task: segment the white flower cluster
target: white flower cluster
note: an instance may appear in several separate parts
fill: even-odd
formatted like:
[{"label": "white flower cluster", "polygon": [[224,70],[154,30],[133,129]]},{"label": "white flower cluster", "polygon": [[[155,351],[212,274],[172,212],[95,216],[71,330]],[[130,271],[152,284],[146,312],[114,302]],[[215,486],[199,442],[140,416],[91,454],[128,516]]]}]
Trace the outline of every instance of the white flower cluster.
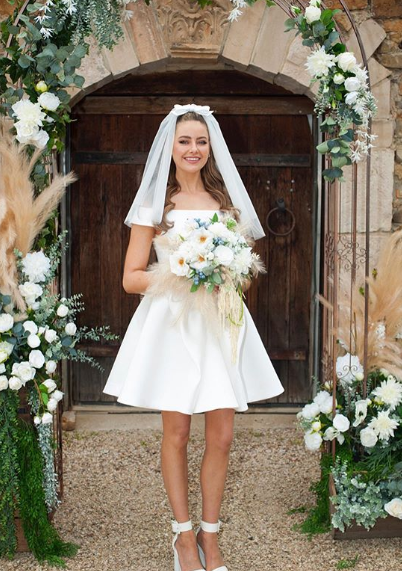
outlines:
[{"label": "white flower cluster", "polygon": [[184,276],[192,280],[195,287],[203,284],[211,290],[224,281],[223,273],[228,271],[236,283],[248,276],[253,262],[257,257],[252,251],[244,237],[236,231],[236,223],[233,219],[229,219],[224,222],[219,221],[217,215],[208,222],[203,222],[199,219],[188,219],[181,229],[176,239],[178,247],[170,256],[170,267],[172,272],[178,276]]},{"label": "white flower cluster", "polygon": [[243,14],[242,9],[246,7],[248,3],[244,0],[231,0],[232,3],[234,7],[230,13],[227,19],[231,22],[235,21]]},{"label": "white flower cluster", "polygon": [[338,356],[336,364],[336,371],[337,377],[341,385],[345,388],[349,387],[356,381],[362,381],[364,377],[362,364],[361,365],[358,357],[347,352],[344,356]]},{"label": "white flower cluster", "polygon": [[[56,111],[60,104],[60,100],[55,94],[45,91],[39,96],[37,103],[33,103],[30,99],[23,99],[12,105],[13,115],[16,119],[15,126],[17,133],[16,138],[22,144],[28,144],[33,145],[40,149],[44,149],[49,139],[48,133],[42,128],[45,122],[53,122],[52,118],[46,115],[46,111]],[[40,86],[37,91],[43,90],[43,86]]]}]

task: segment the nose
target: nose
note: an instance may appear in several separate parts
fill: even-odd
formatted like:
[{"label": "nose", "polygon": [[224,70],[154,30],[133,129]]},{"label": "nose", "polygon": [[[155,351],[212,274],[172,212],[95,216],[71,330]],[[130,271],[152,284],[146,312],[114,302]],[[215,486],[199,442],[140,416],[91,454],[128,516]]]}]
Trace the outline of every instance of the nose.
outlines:
[{"label": "nose", "polygon": [[193,154],[194,153],[198,151],[196,141],[191,141],[190,150]]}]

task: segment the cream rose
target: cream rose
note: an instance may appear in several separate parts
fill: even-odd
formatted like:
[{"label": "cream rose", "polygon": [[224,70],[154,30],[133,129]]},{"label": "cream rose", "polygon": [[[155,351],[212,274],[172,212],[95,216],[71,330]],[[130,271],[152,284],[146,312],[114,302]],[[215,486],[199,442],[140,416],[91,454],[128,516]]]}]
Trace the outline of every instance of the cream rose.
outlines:
[{"label": "cream rose", "polygon": [[58,402],[62,400],[63,399],[64,393],[63,392],[59,390],[55,390],[52,394],[52,398],[56,400]]},{"label": "cream rose", "polygon": [[49,111],[56,111],[60,104],[60,100],[55,94],[48,92],[44,92],[39,96],[38,101],[42,108],[43,108]]},{"label": "cream rose", "polygon": [[26,321],[23,323],[23,327],[25,331],[27,331],[32,334],[37,334],[38,332],[38,328],[34,321]]},{"label": "cream rose", "polygon": [[53,343],[57,338],[57,333],[55,330],[51,329],[47,329],[44,334],[45,338],[48,343]]},{"label": "cream rose", "polygon": [[46,364],[46,370],[47,374],[52,374],[56,371],[57,367],[57,363],[55,361],[51,360],[48,360]]},{"label": "cream rose", "polygon": [[63,304],[60,304],[57,310],[57,315],[60,317],[66,317],[69,312],[69,310],[67,306]]},{"label": "cream rose", "polygon": [[56,409],[58,405],[58,401],[56,399],[52,398],[50,398],[47,405],[47,408],[49,412],[54,412]]},{"label": "cream rose", "polygon": [[306,448],[310,451],[318,451],[320,448],[322,443],[322,439],[321,435],[317,432],[313,432],[305,434],[304,439],[305,444]]},{"label": "cream rose", "polygon": [[376,433],[372,429],[367,427],[360,432],[360,438],[361,442],[364,447],[369,448],[374,447],[378,440]]},{"label": "cream rose", "polygon": [[1,375],[0,378],[0,391],[2,390],[6,390],[8,387],[8,380],[6,376],[5,375]]},{"label": "cream rose", "polygon": [[4,364],[2,363],[0,363],[0,374],[4,373],[6,370],[6,368]]},{"label": "cream rose", "polygon": [[25,361],[26,362],[14,363],[12,369],[12,375],[19,377],[24,385],[28,381],[33,379],[35,376],[35,369],[31,367],[30,363]]},{"label": "cream rose", "polygon": [[39,337],[35,334],[28,335],[27,342],[30,348],[36,348],[40,345],[40,341]]},{"label": "cream rose", "polygon": [[20,389],[23,385],[23,383],[20,378],[13,376],[9,378],[8,384],[10,389],[16,391]]},{"label": "cream rose", "polygon": [[50,393],[54,391],[57,387],[57,384],[51,379],[47,379],[41,384],[47,387],[48,393]]},{"label": "cream rose", "polygon": [[321,14],[321,10],[317,6],[311,5],[306,8],[305,13],[305,17],[308,24],[312,24],[312,23],[320,20]]},{"label": "cream rose", "polygon": [[3,333],[8,331],[12,328],[14,324],[14,320],[13,316],[8,313],[4,313],[0,314],[0,333]]},{"label": "cream rose", "polygon": [[356,59],[353,53],[349,52],[346,52],[339,54],[336,59],[336,61],[339,67],[345,72],[352,72],[355,67],[357,63]]},{"label": "cream rose", "polygon": [[349,429],[350,425],[350,423],[349,419],[345,416],[341,414],[336,414],[333,420],[333,426],[340,432],[345,432]]},{"label": "cream rose", "polygon": [[42,368],[45,362],[45,358],[43,354],[40,350],[34,350],[30,352],[29,357],[29,361],[30,365],[31,365],[37,369],[38,369]]},{"label": "cream rose", "polygon": [[358,91],[358,90],[360,87],[360,81],[355,77],[348,77],[345,81],[344,86],[345,84],[345,89],[349,92]]},{"label": "cream rose", "polygon": [[26,123],[30,123],[42,126],[43,119],[45,118],[45,114],[43,112],[39,103],[33,103],[28,99],[18,101],[18,102],[11,106],[13,111],[14,111],[13,116],[17,117],[19,121]]},{"label": "cream rose", "polygon": [[384,508],[386,512],[390,515],[399,519],[402,519],[402,499],[400,498],[394,498],[389,502],[384,505]]},{"label": "cream rose", "polygon": [[42,419],[41,417],[42,424],[49,424],[53,422],[53,415],[49,412],[47,412],[43,414]]},{"label": "cream rose", "polygon": [[74,335],[76,332],[77,328],[75,323],[71,322],[65,326],[65,331],[67,335]]},{"label": "cream rose", "polygon": [[220,245],[218,246],[217,246],[214,252],[215,256],[215,258],[218,262],[221,265],[228,266],[232,263],[234,256],[234,254],[232,250],[226,246]]},{"label": "cream rose", "polygon": [[345,79],[344,75],[340,73],[336,73],[333,78],[334,83],[337,85],[338,85],[342,84],[345,80]]}]

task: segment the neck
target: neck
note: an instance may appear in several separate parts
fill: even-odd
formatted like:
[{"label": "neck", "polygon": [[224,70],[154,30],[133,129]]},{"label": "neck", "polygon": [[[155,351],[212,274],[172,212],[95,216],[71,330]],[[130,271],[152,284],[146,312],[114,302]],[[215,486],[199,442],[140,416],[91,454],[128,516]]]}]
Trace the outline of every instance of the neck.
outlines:
[{"label": "neck", "polygon": [[176,179],[180,187],[180,191],[190,194],[196,194],[204,191],[204,187],[201,176],[200,172],[194,173],[189,173],[176,169]]}]

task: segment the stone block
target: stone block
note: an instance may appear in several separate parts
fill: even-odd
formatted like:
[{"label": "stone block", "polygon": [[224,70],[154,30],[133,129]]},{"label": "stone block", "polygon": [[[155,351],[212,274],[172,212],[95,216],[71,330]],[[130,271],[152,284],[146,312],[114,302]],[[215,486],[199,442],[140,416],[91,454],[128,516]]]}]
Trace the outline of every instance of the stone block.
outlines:
[{"label": "stone block", "polygon": [[131,4],[130,8],[133,12],[133,17],[127,23],[127,27],[131,29],[133,39],[138,60],[140,64],[145,64],[157,61],[163,60],[169,56],[170,54],[164,43],[163,34],[158,22],[155,10],[152,5],[148,6],[143,2],[136,2],[135,4]]},{"label": "stone block", "polygon": [[393,143],[394,129],[394,120],[380,120],[378,121],[373,121],[372,127],[372,131],[377,137],[374,142],[375,148],[387,148],[391,147]]},{"label": "stone block", "polygon": [[241,17],[230,25],[222,52],[222,56],[225,60],[238,62],[236,67],[246,69],[250,63],[254,49],[259,33],[263,16],[265,10],[269,10],[272,8],[267,8],[264,0],[259,0],[251,7],[245,8]]},{"label": "stone block", "polygon": [[381,119],[385,119],[389,118],[391,113],[390,109],[391,101],[391,83],[389,79],[384,79],[384,80],[372,87],[372,92],[377,101],[377,106],[378,108],[376,116],[377,120]]},{"label": "stone block", "polygon": [[107,83],[112,79],[112,75],[105,63],[102,55],[95,40],[92,37],[89,41],[90,46],[88,55],[84,58],[80,67],[77,71],[78,74],[83,76],[85,80],[83,87],[85,94],[87,94]]},{"label": "stone block", "polygon": [[[348,0],[347,4],[350,10],[365,9],[368,5],[368,0]],[[343,7],[339,1],[340,0],[326,0],[325,4],[327,8],[334,9],[343,9]]]},{"label": "stone block", "polygon": [[[390,149],[376,149],[372,149],[371,164],[370,218],[370,231],[390,231],[392,226],[392,207],[394,180],[394,151]],[[341,185],[341,233],[347,233],[351,231],[352,193],[352,167],[346,167],[344,170],[346,182]],[[366,191],[366,161],[357,164],[357,232],[365,232],[366,201],[365,199]]]},{"label": "stone block", "polygon": [[304,94],[308,91],[313,92],[311,85],[311,77],[305,67],[308,55],[311,53],[311,49],[302,45],[302,38],[298,35],[290,45],[286,58],[286,60],[278,75],[274,79],[274,83],[292,91],[293,93]]},{"label": "stone block", "polygon": [[[358,28],[366,54],[367,60],[371,57],[386,37],[386,33],[382,27],[373,19],[367,19]],[[362,63],[362,58],[359,45],[355,34],[353,30],[351,30],[347,42],[348,49],[354,53],[359,63]]]},{"label": "stone block", "polygon": [[139,66],[139,62],[134,47],[132,38],[126,24],[123,28],[124,36],[119,41],[118,45],[113,48],[113,50],[102,50],[102,52],[105,62],[113,76],[114,79],[124,75]]},{"label": "stone block", "polygon": [[398,0],[372,0],[371,5],[372,12],[374,17],[379,18],[387,18],[402,17],[402,3]]},{"label": "stone block", "polygon": [[287,18],[286,14],[280,7],[274,6],[265,11],[262,23],[251,60],[251,64],[263,70],[269,74],[276,75],[282,67],[287,56],[289,48],[295,37],[295,32],[293,31],[287,33],[283,32],[285,28],[284,23]]},{"label": "stone block", "polygon": [[67,431],[71,431],[75,430],[76,426],[76,415],[75,411],[64,411],[62,417],[62,430]]},{"label": "stone block", "polygon": [[402,69],[402,53],[386,53],[381,55],[379,58],[381,63],[385,66],[391,68],[398,68]]},{"label": "stone block", "polygon": [[368,64],[368,68],[370,76],[370,82],[372,87],[391,75],[393,73],[389,69],[383,66],[374,58],[370,58]]}]

